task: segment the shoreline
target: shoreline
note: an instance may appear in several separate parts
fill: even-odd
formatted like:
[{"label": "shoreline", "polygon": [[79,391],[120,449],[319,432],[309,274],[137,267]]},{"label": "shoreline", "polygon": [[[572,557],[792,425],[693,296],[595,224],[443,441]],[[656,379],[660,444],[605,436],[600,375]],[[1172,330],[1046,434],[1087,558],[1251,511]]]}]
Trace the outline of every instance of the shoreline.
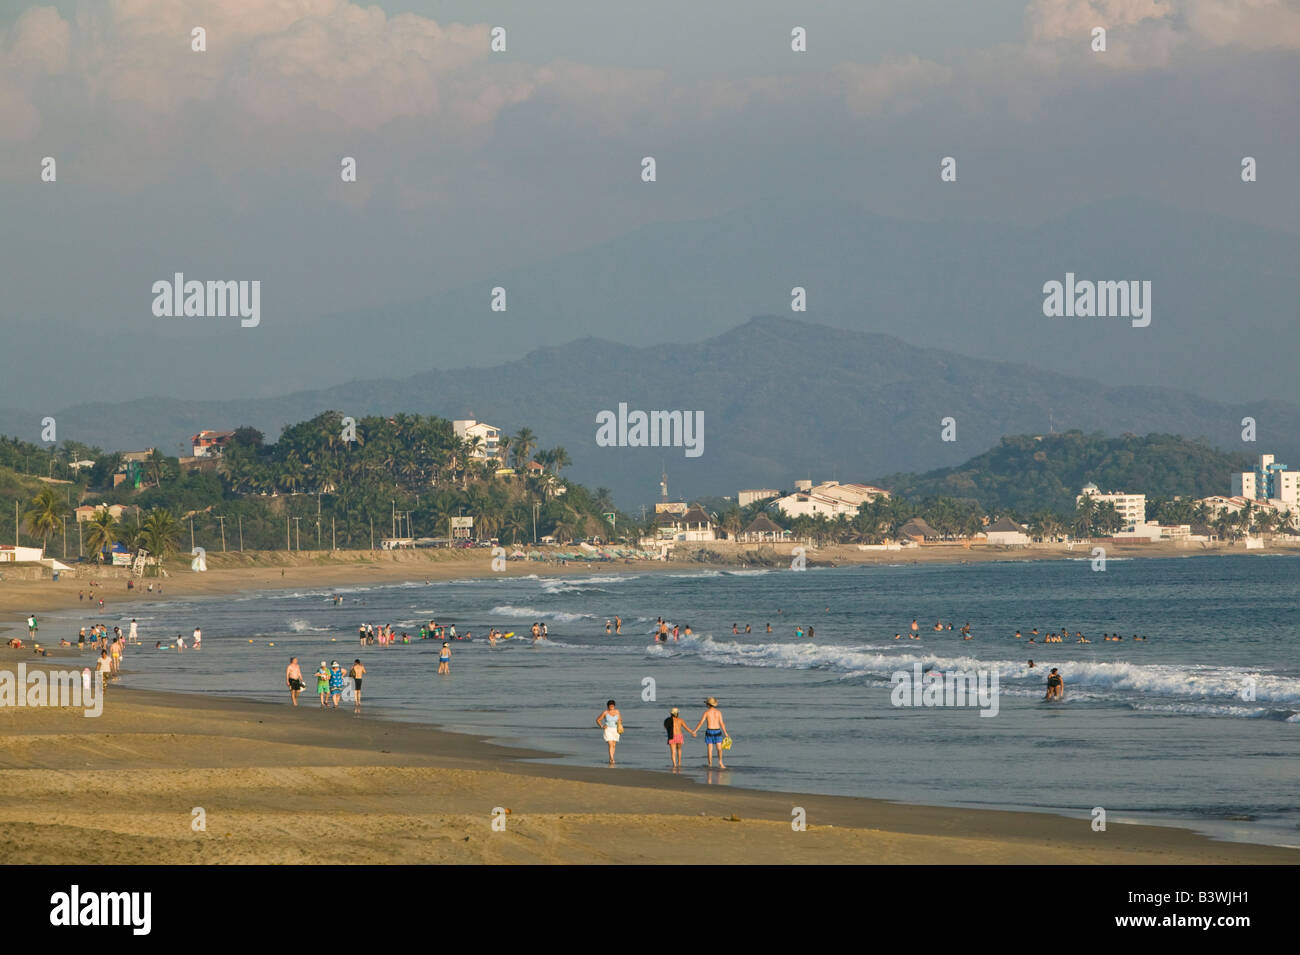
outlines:
[{"label": "shoreline", "polygon": [[[465,553],[439,551],[239,552],[208,554],[209,570],[200,574],[179,561],[167,578],[134,579],[125,569],[79,565],[76,576],[61,575],[61,580],[16,577],[0,564],[0,633],[7,628],[6,621],[88,605],[77,599],[78,591],[90,592],[90,580],[102,583],[95,596],[107,598],[102,616],[111,616],[115,601],[147,602],[199,596],[220,596],[256,590],[285,590],[306,587],[337,587],[472,578],[655,573],[788,567],[790,544],[737,545],[729,542],[708,542],[682,552],[706,559],[570,562],[510,560],[503,571],[493,571],[489,549],[478,549]],[[955,545],[924,545],[895,551],[860,551],[855,544],[808,549],[808,567],[876,566],[1091,559],[1089,546],[1041,545],[1026,548],[970,547]],[[1215,547],[1202,548],[1171,544],[1108,544],[1107,560],[1237,556],[1300,556],[1300,546],[1247,551],[1243,548]],[[163,586],[163,594],[147,592],[148,583]],[[136,580],[137,588],[129,592],[124,588],[128,579]]]},{"label": "shoreline", "polygon": [[[948,808],[864,798],[740,789],[743,769],[705,781],[699,753],[691,754],[686,773],[538,763],[552,755],[426,725],[264,702],[117,687],[109,689],[102,716],[90,721],[74,710],[0,707],[0,844],[9,862],[224,863],[292,862],[779,863],[797,862],[1296,864],[1300,849],[1216,840],[1178,826],[1111,823],[1105,832],[1092,832],[1090,821],[1044,811]],[[77,796],[92,792],[121,808],[103,816],[78,804]],[[203,808],[208,830],[193,832],[194,809]],[[495,809],[506,810],[503,833],[491,829]],[[791,828],[799,808],[806,812],[806,832]]]},{"label": "shoreline", "polygon": [[[261,590],[279,591],[309,587],[326,589],[335,585],[355,586],[359,584],[387,585],[424,580],[444,580],[495,576],[484,553],[470,560],[395,560],[364,564],[323,564],[316,562],[284,567],[284,577],[278,574],[279,567],[255,567],[229,568],[191,576],[198,578],[182,589],[171,584],[175,577],[165,578],[166,593],[162,599],[218,598],[225,594]],[[918,803],[906,804],[856,796],[826,796],[765,790],[728,789],[728,793],[746,793],[747,806],[761,805],[768,814],[777,800],[806,806],[812,802],[819,806],[837,805],[840,800],[849,801],[839,811],[858,828],[865,824],[862,820],[880,818],[880,813],[902,826],[913,818],[906,813],[919,814],[912,821],[917,827],[898,831],[911,835],[937,838],[951,831],[954,819],[960,819],[962,832],[973,823],[965,814],[996,813],[1022,820],[1009,828],[1025,831],[1024,817],[1055,820],[1053,824],[1039,823],[1044,828],[1034,829],[1051,845],[1057,831],[1075,826],[1088,827],[1089,820],[1062,814],[1060,810],[1048,808],[1018,809],[974,809]],[[388,727],[407,727],[410,733],[433,735],[443,740],[455,736],[462,742],[451,747],[456,765],[439,763],[431,768],[441,771],[452,769],[486,773],[500,773],[532,779],[563,780],[578,788],[609,784],[608,770],[535,762],[555,755],[522,748],[507,738],[475,737],[443,731],[435,724],[420,724],[366,717],[363,723],[374,721]],[[289,709],[285,705],[238,697],[213,698],[197,693],[146,690],[123,687],[110,691],[109,700],[125,695],[128,704],[141,699],[149,713],[185,711],[181,721],[202,720],[202,715],[225,708],[247,724],[250,708],[264,714],[284,713]],[[724,570],[741,566],[737,564],[709,564],[695,561],[639,562],[630,566],[618,563],[574,564],[563,566],[548,563],[519,561],[510,563],[506,576],[551,576]],[[1150,821],[1123,824],[1112,822],[1111,829],[1134,828],[1181,833],[1201,839],[1214,846],[1250,846],[1287,853],[1286,861],[1300,861],[1300,850],[1253,841],[1230,841],[1204,834],[1215,830],[1214,825],[1197,826],[1196,820],[1153,813]],[[620,786],[630,786],[638,790],[638,799],[653,801],[641,791],[676,791],[680,785],[695,786],[694,781],[677,778],[667,771],[645,770],[619,770],[615,783]],[[14,663],[27,661],[28,667],[57,666],[62,658],[77,656],[77,650],[52,646],[48,658],[37,658],[28,650],[0,649],[0,669],[11,668]],[[156,758],[157,765],[170,765],[176,769],[195,764],[192,750],[181,760],[162,746]],[[899,558],[907,551],[867,555],[873,559],[853,563],[897,565],[913,563]],[[77,606],[76,591],[85,588],[87,581],[73,579],[63,591],[64,605],[56,610]],[[288,746],[283,759],[291,759],[287,752],[300,744],[282,740],[256,739],[254,743],[241,744],[241,753],[246,746],[259,749],[269,746]],[[95,726],[88,727],[74,720],[75,727],[55,734],[60,740],[67,735],[93,738],[99,731]],[[958,548],[963,554],[930,554],[928,563],[951,563],[970,558],[970,550]],[[0,775],[21,771],[22,765],[8,759],[10,748],[0,748]],[[1142,851],[1184,851],[1186,847],[1182,842],[1167,843],[1142,843]],[[338,768],[336,749],[351,750],[354,746],[343,740],[330,740],[326,746],[332,755],[327,761],[329,766]],[[984,553],[980,562],[1024,560],[1024,554]],[[263,769],[260,763],[228,768],[246,775]],[[0,709],[0,726],[16,730],[21,728]],[[68,772],[73,765],[56,761],[43,767]],[[947,818],[946,829],[922,825],[915,819],[926,820],[928,824]],[[128,599],[132,602],[147,602],[150,595],[136,591]],[[1042,553],[1036,559],[1069,559],[1069,555]],[[490,746],[491,757],[465,753]],[[1086,839],[1070,851],[1092,851]],[[1163,554],[1143,554],[1143,556],[1199,556],[1199,553]],[[4,814],[0,812],[0,845],[4,845]],[[1003,828],[981,829],[975,831],[1005,835]],[[110,603],[100,615],[107,620],[113,613]],[[357,579],[358,568],[369,568],[366,578]],[[654,810],[648,812],[649,819],[658,819],[662,812]],[[29,581],[34,585],[51,586],[52,581]],[[513,793],[520,789],[516,780],[506,791]],[[1018,857],[1019,861],[1047,861],[1052,860]],[[1017,845],[1015,852],[1024,851],[1017,840],[1010,840]],[[407,752],[429,753],[407,747]],[[96,748],[82,743],[80,750]],[[156,747],[157,741],[151,740],[147,745]],[[521,791],[527,792],[530,785],[524,784]],[[418,762],[419,767],[429,768],[424,762]],[[862,805],[873,807],[870,814]],[[895,818],[894,811],[905,813]],[[784,861],[778,855],[772,861]],[[846,821],[833,825],[850,825]],[[352,821],[362,818],[353,814]]]}]

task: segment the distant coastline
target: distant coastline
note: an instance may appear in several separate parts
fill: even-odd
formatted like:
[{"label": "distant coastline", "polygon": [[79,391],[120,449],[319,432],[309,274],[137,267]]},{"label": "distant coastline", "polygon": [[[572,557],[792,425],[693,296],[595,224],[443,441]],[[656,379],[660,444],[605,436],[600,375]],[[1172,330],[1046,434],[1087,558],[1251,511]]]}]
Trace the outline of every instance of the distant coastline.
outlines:
[{"label": "distant coastline", "polygon": [[[266,551],[207,554],[207,572],[192,572],[188,557],[167,562],[168,577],[135,579],[127,569],[79,564],[75,576],[61,573],[59,581],[36,577],[37,568],[20,565],[0,565],[0,618],[8,628],[17,618],[89,604],[78,599],[78,593],[90,594],[92,581],[100,583],[95,599],[106,599],[104,612],[89,611],[91,616],[111,618],[114,603],[225,595],[264,590],[343,587],[364,583],[395,583],[503,576],[585,574],[597,567],[602,573],[688,572],[694,570],[791,566],[793,548],[804,547],[808,568],[855,565],[948,564],[1050,560],[1091,560],[1092,546],[1105,546],[1107,559],[1172,558],[1214,556],[1300,556],[1300,545],[1273,545],[1248,551],[1244,546],[1223,544],[1076,542],[1072,544],[1033,544],[1022,547],[930,543],[893,550],[861,550],[858,545],[815,546],[795,543],[750,545],[716,541],[675,547],[672,560],[617,560],[561,563],[556,560],[509,560],[502,571],[493,570],[489,550]],[[161,593],[146,591],[150,583],[162,587]],[[126,590],[127,579],[135,580],[136,589]],[[51,634],[44,643],[58,642]]]}]

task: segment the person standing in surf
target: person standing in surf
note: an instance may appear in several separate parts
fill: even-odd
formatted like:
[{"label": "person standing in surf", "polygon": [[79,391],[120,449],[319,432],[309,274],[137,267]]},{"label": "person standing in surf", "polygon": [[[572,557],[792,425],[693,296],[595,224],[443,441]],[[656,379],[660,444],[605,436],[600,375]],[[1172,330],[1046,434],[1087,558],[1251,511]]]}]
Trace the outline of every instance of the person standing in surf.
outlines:
[{"label": "person standing in surf", "polygon": [[1047,691],[1044,701],[1056,700],[1063,701],[1063,678],[1060,676],[1057,668],[1052,668],[1047,679]]},{"label": "person standing in surf", "polygon": [[449,665],[451,657],[451,652],[447,643],[443,643],[441,649],[439,660],[438,674],[449,674]]},{"label": "person standing in surf", "polygon": [[359,712],[361,708],[361,694],[362,684],[366,669],[359,659],[355,659],[354,664],[350,669],[348,675],[353,679],[354,703],[354,712]]},{"label": "person standing in surf", "polygon": [[708,765],[712,769],[714,749],[716,745],[718,758],[718,768],[723,770],[727,768],[723,763],[723,742],[728,736],[722,713],[718,706],[716,698],[711,697],[706,700],[706,708],[695,728],[691,731],[693,736],[703,726],[707,725],[705,732]]},{"label": "person standing in surf", "polygon": [[682,750],[684,743],[684,732],[690,732],[692,736],[696,736],[695,731],[691,730],[679,716],[679,708],[673,707],[664,722],[664,726],[667,734],[673,771],[680,772],[682,755]]},{"label": "person standing in surf", "polygon": [[613,767],[615,763],[615,748],[624,729],[621,719],[621,713],[616,707],[615,700],[611,699],[607,701],[607,709],[597,716],[596,725],[603,730],[603,736],[608,748],[609,766]]}]

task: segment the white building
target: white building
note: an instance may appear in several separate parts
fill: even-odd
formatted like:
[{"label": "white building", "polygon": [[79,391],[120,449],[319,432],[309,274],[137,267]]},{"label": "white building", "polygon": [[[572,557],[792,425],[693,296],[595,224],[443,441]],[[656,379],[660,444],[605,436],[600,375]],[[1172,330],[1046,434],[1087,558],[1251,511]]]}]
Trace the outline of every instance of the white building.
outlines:
[{"label": "white building", "polygon": [[462,419],[453,421],[453,429],[456,436],[462,440],[478,438],[480,442],[478,449],[470,456],[476,460],[497,460],[499,455],[498,447],[501,434],[500,429],[474,419]]},{"label": "white building", "polygon": [[753,503],[760,501],[772,499],[780,496],[780,490],[774,489],[748,489],[738,491],[738,506],[743,509]]},{"label": "white building", "polygon": [[1126,531],[1132,532],[1135,528],[1146,523],[1145,494],[1129,494],[1121,492],[1102,492],[1092,483],[1084,486],[1076,499],[1076,507],[1086,498],[1091,498],[1099,504],[1112,503],[1124,522]]},{"label": "white building", "polygon": [[704,510],[697,505],[687,509],[685,513],[678,514],[667,512],[659,512],[654,520],[658,540],[663,541],[695,542],[712,541],[717,539],[712,520]]},{"label": "white building", "polygon": [[11,545],[0,545],[0,562],[39,562],[43,556],[41,547],[27,547]]},{"label": "white building", "polygon": [[215,457],[222,454],[234,435],[234,431],[224,431],[202,430],[191,437],[192,457],[199,458]]},{"label": "white building", "polygon": [[1030,539],[1023,526],[1007,517],[1002,517],[987,528],[985,532],[989,545],[1006,546],[1022,546],[1030,543]]},{"label": "white building", "polygon": [[860,484],[842,484],[832,481],[800,489],[800,485],[812,482],[796,482],[796,492],[777,499],[774,504],[789,518],[804,516],[824,515],[830,520],[842,515],[849,517],[857,516],[859,505],[869,503],[879,498],[889,498],[889,492],[877,487]]},{"label": "white building", "polygon": [[1234,473],[1231,477],[1231,496],[1248,498],[1257,501],[1279,501],[1291,507],[1300,506],[1300,472],[1290,472],[1286,465],[1277,463],[1273,454],[1261,454],[1256,471]]}]

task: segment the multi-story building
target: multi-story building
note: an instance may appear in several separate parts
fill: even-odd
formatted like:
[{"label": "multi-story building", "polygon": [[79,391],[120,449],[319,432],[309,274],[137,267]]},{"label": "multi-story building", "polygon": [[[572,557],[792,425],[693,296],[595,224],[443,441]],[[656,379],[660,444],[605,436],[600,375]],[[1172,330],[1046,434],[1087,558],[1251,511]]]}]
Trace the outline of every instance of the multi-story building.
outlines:
[{"label": "multi-story building", "polygon": [[1280,501],[1291,506],[1300,506],[1300,472],[1291,472],[1285,464],[1277,463],[1273,454],[1260,454],[1258,467],[1254,471],[1234,473],[1231,477],[1231,496],[1248,498],[1259,501],[1271,500]]},{"label": "multi-story building", "polygon": [[881,488],[860,484],[842,484],[832,481],[813,486],[808,482],[796,482],[796,492],[777,499],[774,504],[788,517],[824,515],[832,520],[842,515],[850,517],[855,517],[861,504],[871,502],[879,498],[889,498],[889,492]]},{"label": "multi-story building", "polygon": [[738,491],[738,506],[743,509],[753,503],[760,501],[772,499],[780,496],[780,490],[774,489],[747,489]]},{"label": "multi-story building", "polygon": [[1130,494],[1115,491],[1101,492],[1095,484],[1088,483],[1076,498],[1076,507],[1086,498],[1092,498],[1097,504],[1112,503],[1125,525],[1125,529],[1131,530],[1146,523],[1145,502],[1145,494]]},{"label": "multi-story building", "polygon": [[462,419],[453,421],[453,428],[455,435],[463,440],[478,438],[480,442],[477,448],[470,456],[476,460],[497,460],[499,456],[499,442],[501,435],[500,429],[474,419]]},{"label": "multi-story building", "polygon": [[202,430],[191,438],[193,457],[198,458],[215,457],[221,455],[235,433],[231,431],[222,431]]}]

